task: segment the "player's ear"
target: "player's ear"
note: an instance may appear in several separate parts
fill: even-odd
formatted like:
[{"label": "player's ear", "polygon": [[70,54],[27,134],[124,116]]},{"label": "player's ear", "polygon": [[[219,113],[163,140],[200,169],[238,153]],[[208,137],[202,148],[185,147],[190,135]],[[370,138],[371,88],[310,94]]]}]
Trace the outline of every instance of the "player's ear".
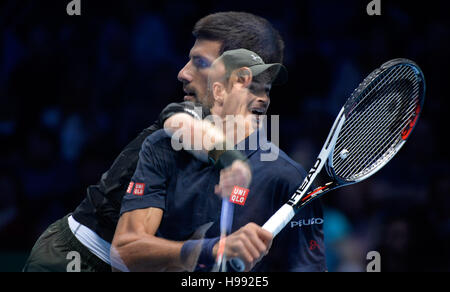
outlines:
[{"label": "player's ear", "polygon": [[238,71],[236,73],[237,78],[237,82],[241,83],[245,89],[249,87],[251,83],[253,78],[251,70],[247,67],[245,67],[238,69]]},{"label": "player's ear", "polygon": [[212,91],[215,102],[216,102],[220,105],[222,105],[224,100],[224,96],[226,93],[225,87],[224,87],[222,83],[218,82],[214,82],[212,86]]}]

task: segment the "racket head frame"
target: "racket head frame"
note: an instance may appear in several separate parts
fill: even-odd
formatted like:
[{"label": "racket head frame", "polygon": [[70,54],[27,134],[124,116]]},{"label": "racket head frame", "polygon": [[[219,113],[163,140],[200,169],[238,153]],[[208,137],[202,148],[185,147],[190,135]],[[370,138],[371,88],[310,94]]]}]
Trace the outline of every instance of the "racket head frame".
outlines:
[{"label": "racket head frame", "polygon": [[[402,138],[392,150],[392,154],[387,157],[384,161],[365,174],[356,179],[350,180],[341,178],[334,170],[333,159],[333,149],[328,158],[327,163],[325,166],[328,175],[333,178],[336,183],[334,184],[332,189],[334,189],[341,186],[353,184],[364,180],[375,174],[389,162],[404,145],[417,124],[417,121],[422,111],[425,98],[426,86],[424,74],[420,68],[415,62],[405,58],[397,58],[386,62],[367,76],[352,93],[350,97],[346,102],[344,106],[344,116],[348,119],[354,108],[356,101],[368,90],[369,86],[384,74],[398,66],[406,66],[412,69],[418,82],[418,101],[412,117],[407,126],[408,127],[406,135],[402,133]],[[406,131],[405,127],[402,132]]]}]

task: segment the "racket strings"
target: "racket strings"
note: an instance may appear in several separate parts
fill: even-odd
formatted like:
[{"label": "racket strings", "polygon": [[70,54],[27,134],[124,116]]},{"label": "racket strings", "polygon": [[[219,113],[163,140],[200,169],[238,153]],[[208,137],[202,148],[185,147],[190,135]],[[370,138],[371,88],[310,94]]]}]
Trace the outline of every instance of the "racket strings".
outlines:
[{"label": "racket strings", "polygon": [[[355,142],[361,142],[353,138],[354,135],[366,135],[366,139],[371,138],[370,133],[374,136],[374,131],[367,130],[367,124],[372,126],[381,128],[390,121],[383,116],[379,115],[375,116],[370,114],[360,116],[360,121],[357,125],[352,127],[350,126],[345,128],[346,132],[341,136],[346,138],[342,138],[338,146],[344,146],[351,147],[355,145],[349,144],[351,138]],[[386,106],[392,114],[397,115],[401,107],[405,106],[404,104],[406,100],[403,100],[402,104],[397,103],[397,106],[394,111],[391,104],[386,104]],[[351,129],[351,131],[348,130]]]},{"label": "racket strings", "polygon": [[[385,139],[379,139],[380,136],[386,136],[386,133],[395,133],[399,131],[398,127],[403,127],[403,121],[409,115],[404,113],[408,111],[408,110],[403,110],[403,117],[399,119],[399,110],[405,108],[404,99],[402,103],[397,102],[397,109],[394,113],[390,110],[393,113],[392,118],[387,119],[383,116],[386,122],[380,125],[379,123],[372,123],[377,126],[373,129],[369,129],[365,128],[366,132],[363,134],[366,140],[366,144],[360,150],[360,157],[367,157],[365,161],[354,161],[346,166],[346,168],[341,170],[341,175],[347,177],[350,171],[358,173],[368,166],[372,165],[375,167],[380,158],[386,157],[387,151],[390,148],[394,147],[400,140],[398,139],[399,135],[394,135],[394,142],[391,138],[387,143]],[[412,103],[409,108],[410,113],[414,107],[414,103]],[[357,162],[359,162],[360,168],[354,169]],[[381,145],[385,145],[386,147],[380,151]],[[387,107],[380,109],[386,111]],[[371,169],[367,169],[362,175]],[[379,156],[375,155],[379,153]]]},{"label": "racket strings", "polygon": [[[346,136],[351,138],[352,136],[348,135],[349,133],[353,133],[352,128],[352,122],[355,123],[357,122],[356,126],[360,125],[364,129],[364,124],[357,119],[364,118],[369,119],[370,117],[364,110],[367,106],[369,102],[373,102],[376,96],[371,94],[378,84],[382,82],[386,82],[386,83],[390,82],[394,79],[393,75],[389,76],[389,75],[385,77],[391,77],[387,80],[383,80],[376,84],[370,84],[366,91],[367,93],[363,95],[360,95],[360,103],[355,102],[353,109],[349,114],[350,118],[348,116],[346,122],[347,124],[345,128],[341,130],[341,138]],[[345,140],[340,140],[345,143]],[[360,116],[354,116],[359,115]]]},{"label": "racket strings", "polygon": [[[350,139],[352,139],[355,132],[354,128],[359,126],[358,130],[366,130],[365,124],[358,119],[365,119],[366,121],[374,117],[369,115],[364,111],[362,109],[366,108],[368,103],[374,101],[374,96],[370,96],[371,93],[376,86],[372,84],[367,88],[366,92],[369,92],[369,94],[365,94],[364,97],[372,97],[370,98],[364,98],[366,99],[360,98],[362,101],[361,105],[355,102],[352,110],[347,118],[346,125],[341,131],[340,136],[340,141],[339,139],[341,145],[345,143]],[[385,81],[391,81],[393,77],[392,77]]]},{"label": "racket strings", "polygon": [[[371,83],[354,102],[338,138],[333,155],[333,167],[336,174],[344,180],[355,180],[370,172],[389,159],[396,153],[397,145],[402,142],[401,132],[410,120],[418,104],[419,86],[414,70],[408,66],[398,66],[378,77],[379,81]],[[344,150],[348,153],[347,157],[340,156]]]},{"label": "racket strings", "polygon": [[[397,102],[397,110],[393,112],[391,110],[392,115],[387,119],[385,115],[381,121],[382,122],[384,119],[384,123],[374,123],[371,121],[372,128],[365,128],[365,132],[361,134],[365,137],[364,144],[348,145],[347,148],[352,149],[354,156],[357,148],[359,150],[358,157],[365,157],[365,160],[354,160],[350,163],[347,163],[346,167],[340,170],[340,175],[349,178],[350,172],[363,175],[387,158],[392,151],[387,151],[391,148],[394,150],[396,143],[400,142],[399,135],[394,135],[389,140],[388,135],[393,133],[397,133],[403,125],[403,120],[409,116],[405,112],[404,99],[402,103]],[[399,118],[401,109],[403,113],[402,118]],[[386,146],[383,151],[380,151],[380,147]],[[408,108],[412,111],[414,105],[412,105]],[[382,108],[378,109],[386,111],[386,107]],[[386,106],[391,107],[391,104]],[[337,168],[340,166],[337,163]]]},{"label": "racket strings", "polygon": [[[360,168],[353,170],[357,166],[355,161],[351,164],[341,171],[342,175],[343,175],[353,180],[368,173],[377,166],[390,157],[396,152],[396,147],[401,141],[401,137],[396,135],[392,136],[390,140],[378,139],[379,140],[374,139],[373,141],[378,142],[377,144],[367,145],[362,152],[358,155],[364,155],[367,159],[359,163]],[[395,130],[400,131],[404,126],[402,123],[398,122]],[[378,157],[370,153],[379,153]],[[351,172],[358,175],[349,176]],[[415,107],[412,105],[411,110]],[[405,115],[406,118],[410,115]]]},{"label": "racket strings", "polygon": [[[361,127],[359,131],[354,131],[352,135],[365,135],[365,141],[369,141],[369,144],[364,145],[365,147],[361,149],[363,155],[364,153],[365,157],[371,157],[369,151],[372,151],[375,153],[379,153],[379,148],[376,148],[381,144],[390,146],[392,144],[384,142],[384,139],[379,139],[379,132],[386,132],[389,130],[393,133],[398,133],[399,130],[398,127],[403,125],[403,121],[408,117],[410,112],[414,109],[414,103],[410,103],[409,106],[405,103],[409,102],[406,98],[396,103],[396,108],[394,112],[390,109],[392,117],[393,116],[398,118],[396,120],[388,119],[383,115],[379,115],[375,121],[372,117],[369,117],[369,121],[364,120],[361,124],[367,124],[369,122],[372,127],[375,127],[375,130],[369,129]],[[356,147],[360,147],[363,145],[345,144],[345,142],[340,146],[344,145],[348,148],[354,149]],[[353,164],[347,165],[347,169],[354,166],[355,160]],[[338,160],[336,166],[339,167],[341,161]],[[387,103],[386,107],[391,107],[391,105]],[[399,135],[394,135],[394,137],[399,138]],[[338,147],[337,151],[341,150]],[[407,92],[409,94],[411,90]],[[377,142],[379,144],[373,144]],[[362,164],[366,166],[366,163]],[[377,151],[373,151],[374,149]]]},{"label": "racket strings", "polygon": [[[350,138],[354,140],[355,136],[361,136],[365,133],[367,133],[367,125],[375,125],[381,120],[385,120],[384,116],[380,115],[377,116],[377,119],[374,119],[374,115],[367,111],[358,110],[354,110],[351,116],[347,120],[345,125],[341,132],[336,148],[345,146],[349,147]],[[361,108],[367,107],[367,105],[362,104]],[[364,99],[366,104],[368,99]],[[371,100],[373,101],[373,97]]]}]

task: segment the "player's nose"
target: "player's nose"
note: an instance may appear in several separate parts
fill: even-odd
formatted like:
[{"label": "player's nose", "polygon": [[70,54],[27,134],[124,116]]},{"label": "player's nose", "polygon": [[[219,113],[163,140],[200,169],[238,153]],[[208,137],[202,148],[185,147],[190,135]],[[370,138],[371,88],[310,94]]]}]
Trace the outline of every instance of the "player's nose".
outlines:
[{"label": "player's nose", "polygon": [[191,66],[191,61],[189,61],[179,72],[177,78],[180,82],[187,83],[191,82],[192,81]]},{"label": "player's nose", "polygon": [[258,96],[256,100],[256,102],[260,104],[260,105],[265,107],[266,108],[268,107],[270,103],[270,99],[268,95],[267,94],[263,94],[265,95]]}]

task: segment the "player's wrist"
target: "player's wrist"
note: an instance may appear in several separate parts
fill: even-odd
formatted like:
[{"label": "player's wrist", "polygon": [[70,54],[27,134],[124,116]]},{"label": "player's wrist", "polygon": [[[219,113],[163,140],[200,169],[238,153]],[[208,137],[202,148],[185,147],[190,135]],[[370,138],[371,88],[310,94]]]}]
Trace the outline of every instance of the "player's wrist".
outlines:
[{"label": "player's wrist", "polygon": [[213,251],[215,246],[219,241],[221,237],[217,237],[213,238],[208,238],[197,240],[189,240],[184,243],[181,249],[180,255],[181,261],[189,270],[206,269],[208,270],[212,268],[215,262],[215,256]]},{"label": "player's wrist", "polygon": [[217,255],[220,243],[220,238],[219,241],[216,242],[213,247],[212,251],[212,255],[215,260],[217,257]]},{"label": "player's wrist", "polygon": [[219,169],[223,169],[228,167],[232,165],[234,161],[238,160],[246,162],[247,158],[241,151],[233,149],[234,150],[225,150],[226,143],[223,143],[222,147],[217,147],[209,151],[208,150],[208,155],[209,159],[213,161],[219,168]]}]

